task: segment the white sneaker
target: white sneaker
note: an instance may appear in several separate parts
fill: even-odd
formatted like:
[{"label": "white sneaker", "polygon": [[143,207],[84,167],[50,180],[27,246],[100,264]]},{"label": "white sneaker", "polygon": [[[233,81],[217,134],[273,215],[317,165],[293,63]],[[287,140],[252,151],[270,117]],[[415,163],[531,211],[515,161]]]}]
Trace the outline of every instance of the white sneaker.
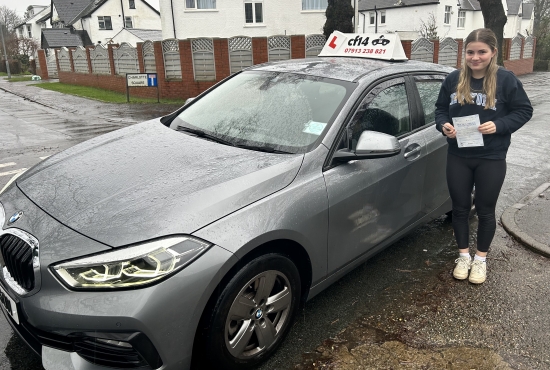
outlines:
[{"label": "white sneaker", "polygon": [[478,284],[485,282],[486,278],[486,263],[482,261],[478,260],[474,260],[471,264],[471,272],[469,276],[469,280],[471,283]]},{"label": "white sneaker", "polygon": [[463,256],[465,257],[460,257],[455,260],[456,265],[453,271],[453,277],[459,280],[462,280],[467,279],[471,264],[471,260],[470,257],[467,257]]}]

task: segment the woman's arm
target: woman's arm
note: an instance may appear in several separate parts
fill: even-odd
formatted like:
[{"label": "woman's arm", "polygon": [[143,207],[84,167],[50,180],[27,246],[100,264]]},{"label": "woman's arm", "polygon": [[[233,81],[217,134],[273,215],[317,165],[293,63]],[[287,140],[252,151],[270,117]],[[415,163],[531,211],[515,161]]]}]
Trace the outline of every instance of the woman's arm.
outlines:
[{"label": "woman's arm", "polygon": [[503,84],[502,88],[505,101],[508,108],[508,114],[494,120],[496,134],[511,134],[520,128],[531,119],[533,112],[533,108],[520,80],[519,82],[516,76],[509,74]]}]

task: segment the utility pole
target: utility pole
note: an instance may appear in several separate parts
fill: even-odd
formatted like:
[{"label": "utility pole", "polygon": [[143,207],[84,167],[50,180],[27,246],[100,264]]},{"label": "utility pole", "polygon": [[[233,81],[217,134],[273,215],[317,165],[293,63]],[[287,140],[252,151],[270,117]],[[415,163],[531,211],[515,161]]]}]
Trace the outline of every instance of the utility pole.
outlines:
[{"label": "utility pole", "polygon": [[5,42],[4,38],[3,25],[0,25],[0,32],[2,40],[4,56],[5,60],[7,73],[8,75],[8,79],[12,78],[11,77],[8,58],[6,50]]}]

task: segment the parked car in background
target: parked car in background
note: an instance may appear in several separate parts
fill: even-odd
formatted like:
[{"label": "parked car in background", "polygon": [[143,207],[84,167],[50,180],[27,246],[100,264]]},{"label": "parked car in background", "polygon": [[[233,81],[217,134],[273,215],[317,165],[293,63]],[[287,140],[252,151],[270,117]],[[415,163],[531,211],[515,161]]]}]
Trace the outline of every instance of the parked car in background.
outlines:
[{"label": "parked car in background", "polygon": [[[253,367],[270,356],[287,334],[300,307],[339,278],[410,231],[452,209],[445,180],[446,140],[434,127],[434,106],[442,80],[452,69],[424,62],[395,60],[393,35],[386,35],[387,45],[369,45],[367,36],[351,35],[340,54],[259,65],[233,75],[170,115],[100,136],[48,158],[15,179],[0,194],[0,265],[0,301],[9,324],[42,359],[45,369],[58,369],[59,364],[73,369],[186,369],[196,364],[197,368],[238,369]],[[331,37],[326,47],[334,48],[340,41]],[[359,58],[364,55],[382,57],[390,60]]]}]

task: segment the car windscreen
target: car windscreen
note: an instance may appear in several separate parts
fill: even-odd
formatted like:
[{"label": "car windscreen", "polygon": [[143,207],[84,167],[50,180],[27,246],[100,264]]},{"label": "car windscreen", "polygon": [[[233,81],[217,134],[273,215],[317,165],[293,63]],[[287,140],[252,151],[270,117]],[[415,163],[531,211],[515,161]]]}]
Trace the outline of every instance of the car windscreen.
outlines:
[{"label": "car windscreen", "polygon": [[270,149],[276,151],[294,153],[304,152],[316,145],[327,130],[355,86],[353,83],[292,73],[284,73],[249,71],[235,76],[192,103],[189,107],[185,108],[171,124],[171,128],[192,133],[200,133],[196,136],[208,137],[227,144],[246,147]]}]

